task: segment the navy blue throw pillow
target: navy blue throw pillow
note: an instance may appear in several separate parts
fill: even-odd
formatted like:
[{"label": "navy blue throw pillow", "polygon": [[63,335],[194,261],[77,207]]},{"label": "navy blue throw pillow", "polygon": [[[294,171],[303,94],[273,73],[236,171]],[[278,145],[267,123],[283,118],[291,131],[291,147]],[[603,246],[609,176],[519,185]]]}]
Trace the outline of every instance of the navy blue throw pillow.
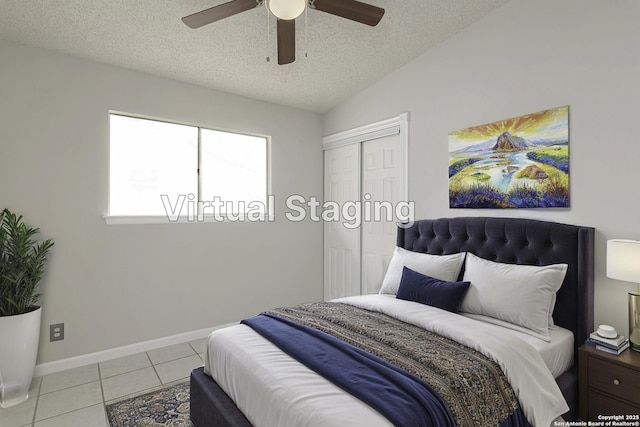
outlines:
[{"label": "navy blue throw pillow", "polygon": [[399,299],[417,302],[446,310],[452,312],[457,313],[470,285],[470,282],[449,282],[436,279],[414,271],[404,266],[398,292],[396,296]]}]

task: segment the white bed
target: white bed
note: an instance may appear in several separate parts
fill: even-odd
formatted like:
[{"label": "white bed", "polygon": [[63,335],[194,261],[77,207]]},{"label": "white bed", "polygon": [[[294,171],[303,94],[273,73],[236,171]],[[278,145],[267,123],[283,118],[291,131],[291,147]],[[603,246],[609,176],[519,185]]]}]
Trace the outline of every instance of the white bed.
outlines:
[{"label": "white bed", "polygon": [[[205,373],[211,375],[255,427],[302,426],[315,427],[344,426],[347,419],[349,426],[387,426],[391,424],[377,412],[304,366],[281,351],[270,342],[244,324],[213,332],[210,338],[205,363]],[[460,342],[479,351],[500,364],[520,400],[527,418],[537,425],[548,425],[569,410],[554,379],[573,364],[573,333],[557,326],[551,329],[551,342],[546,342],[527,334],[413,302],[397,299],[393,296],[376,294],[335,300],[341,302],[384,313]]]},{"label": "white bed", "polygon": [[[417,221],[409,227],[399,227],[396,249],[379,294],[345,298],[337,301],[360,308],[346,308],[340,321],[353,322],[361,309],[382,313],[369,315],[372,319],[387,315],[400,320],[389,330],[379,321],[373,329],[364,318],[344,331],[333,331],[341,337],[355,332],[380,331],[367,339],[396,335],[393,329],[422,328],[403,336],[410,343],[413,337],[434,334],[456,342],[446,356],[426,356],[429,363],[442,359],[450,368],[431,367],[424,378],[443,372],[466,371],[465,350],[460,344],[480,353],[490,360],[506,387],[510,384],[517,402],[511,397],[518,419],[491,418],[508,422],[523,422],[523,415],[532,426],[549,426],[561,415],[570,421],[576,419],[578,395],[576,347],[584,341],[593,327],[593,228],[525,219],[468,217]],[[244,426],[391,426],[387,418],[286,354],[249,326],[242,324],[211,333],[204,369],[193,370],[191,381],[191,419],[197,427]],[[498,406],[494,400],[476,399],[473,407],[464,403],[469,396],[486,396],[475,380],[459,388],[444,390],[451,413],[470,425],[476,414],[493,412]],[[431,348],[427,354],[440,354],[439,348]],[[468,407],[471,412],[465,415],[459,409]],[[455,297],[456,288],[467,293]],[[419,345],[435,345],[416,340]],[[396,407],[386,405],[386,412]]]}]

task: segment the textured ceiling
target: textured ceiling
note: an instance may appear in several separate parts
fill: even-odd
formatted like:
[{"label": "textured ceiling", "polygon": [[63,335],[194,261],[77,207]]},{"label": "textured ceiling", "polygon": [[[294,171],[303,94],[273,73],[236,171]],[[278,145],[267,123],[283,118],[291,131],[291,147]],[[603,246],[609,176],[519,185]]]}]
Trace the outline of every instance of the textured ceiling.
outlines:
[{"label": "textured ceiling", "polygon": [[181,22],[181,17],[226,2],[220,0],[0,0],[0,38],[166,77],[236,94],[317,112],[325,112],[506,2],[507,0],[370,0],[365,2],[384,8],[387,12],[378,26],[371,27],[311,9],[296,20],[297,58],[293,64],[277,66],[275,43],[275,21],[272,16],[269,25],[265,7],[257,8],[195,30],[189,28]]}]

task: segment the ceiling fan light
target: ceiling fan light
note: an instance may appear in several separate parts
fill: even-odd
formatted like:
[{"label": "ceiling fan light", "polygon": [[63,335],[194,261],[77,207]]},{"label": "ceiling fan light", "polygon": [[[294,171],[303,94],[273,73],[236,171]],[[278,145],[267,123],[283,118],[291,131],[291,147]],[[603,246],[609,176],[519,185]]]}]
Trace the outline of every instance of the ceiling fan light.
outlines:
[{"label": "ceiling fan light", "polygon": [[291,20],[296,18],[302,14],[305,9],[307,0],[268,0],[268,7],[272,14],[276,16],[277,18],[285,20]]}]

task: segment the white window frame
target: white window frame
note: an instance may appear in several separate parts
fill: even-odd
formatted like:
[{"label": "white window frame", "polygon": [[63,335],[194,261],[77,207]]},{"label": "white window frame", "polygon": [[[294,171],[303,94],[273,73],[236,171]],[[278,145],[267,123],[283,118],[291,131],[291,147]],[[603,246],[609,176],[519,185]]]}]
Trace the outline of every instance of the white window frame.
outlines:
[{"label": "white window frame", "polygon": [[[179,125],[194,127],[198,129],[198,157],[197,166],[198,170],[197,179],[197,199],[202,200],[201,189],[202,184],[200,171],[201,165],[201,129],[231,133],[261,138],[265,138],[266,148],[266,211],[256,221],[261,222],[267,221],[271,222],[275,220],[274,197],[271,191],[271,137],[267,135],[248,133],[225,129],[219,129],[183,122],[110,110],[108,114],[109,122],[112,115],[122,116],[137,119],[150,120]],[[176,220],[170,220],[167,215],[112,215],[108,212],[102,216],[106,223],[110,225],[133,224],[190,224],[220,222],[220,216],[224,222],[249,221],[247,215],[240,215],[239,220],[237,212],[233,214],[233,220],[229,219],[229,215],[218,213],[217,215],[199,212],[195,220],[182,215]],[[108,166],[107,210],[109,210],[111,193],[111,168],[109,155]],[[111,149],[111,140],[109,134],[109,153]],[[255,215],[252,215],[250,220],[256,222]]]}]

